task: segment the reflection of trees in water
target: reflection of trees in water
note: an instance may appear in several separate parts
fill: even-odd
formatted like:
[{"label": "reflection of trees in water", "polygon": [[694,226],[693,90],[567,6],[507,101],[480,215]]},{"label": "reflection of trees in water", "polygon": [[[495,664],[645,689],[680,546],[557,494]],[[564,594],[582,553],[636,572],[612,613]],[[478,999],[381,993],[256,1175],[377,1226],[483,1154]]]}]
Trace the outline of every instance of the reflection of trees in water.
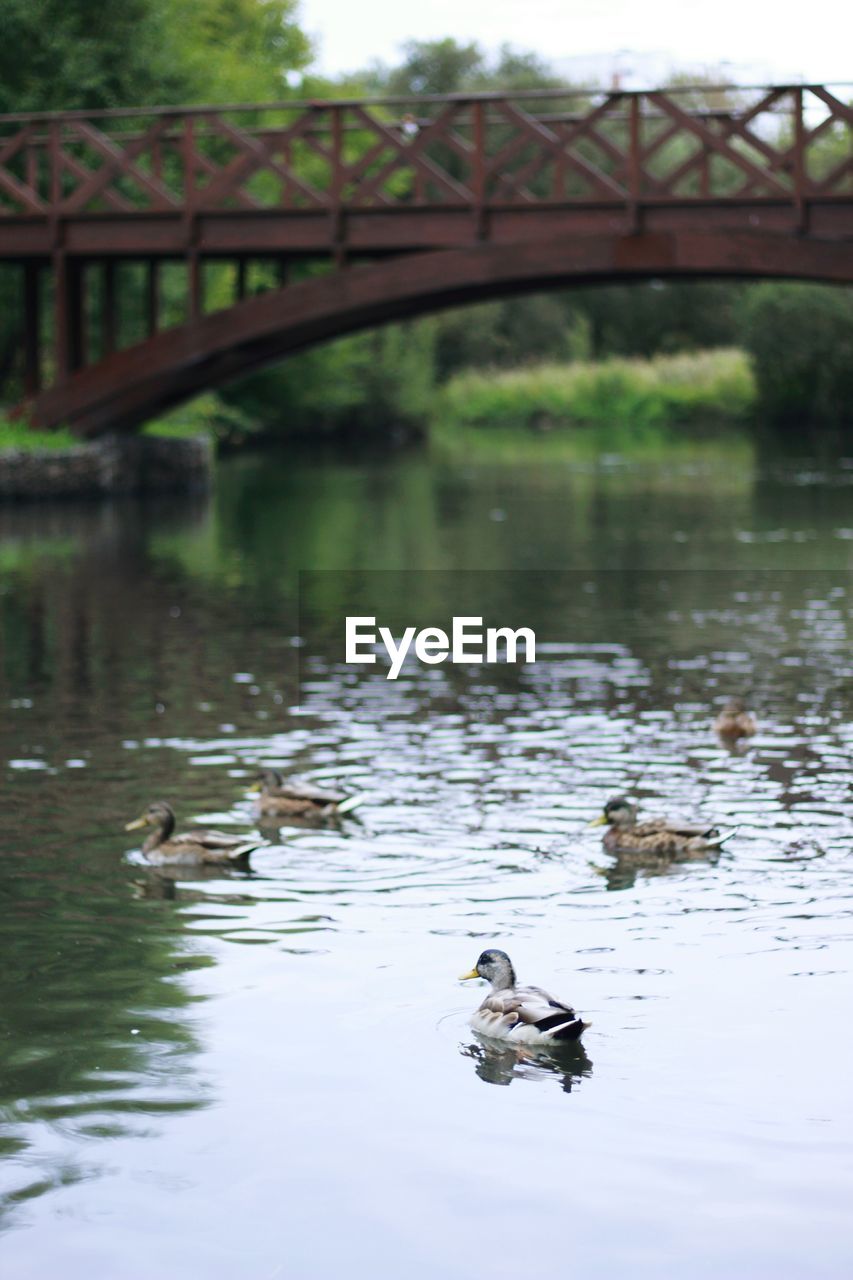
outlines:
[{"label": "reflection of trees in water", "polygon": [[5,1134],[0,1153],[7,1157],[0,1185],[0,1213],[53,1187],[100,1174],[97,1140],[128,1135],[144,1136],[158,1130],[157,1118],[206,1106],[207,1090],[197,1076],[193,1058],[199,1047],[188,1019],[193,998],[179,978],[181,972],[210,964],[208,956],[180,951],[181,920],[165,902],[142,902],[129,891],[126,868],[116,861],[114,849],[91,847],[88,840],[49,849],[29,847],[22,833],[17,850],[3,855],[1,888],[4,965],[0,981],[0,1111]]},{"label": "reflection of trees in water", "polygon": [[592,1075],[592,1063],[580,1042],[552,1048],[508,1045],[479,1038],[460,1047],[460,1053],[474,1062],[476,1075],[486,1083],[507,1086],[517,1079],[541,1082],[555,1081],[566,1094],[572,1092],[582,1079]]}]

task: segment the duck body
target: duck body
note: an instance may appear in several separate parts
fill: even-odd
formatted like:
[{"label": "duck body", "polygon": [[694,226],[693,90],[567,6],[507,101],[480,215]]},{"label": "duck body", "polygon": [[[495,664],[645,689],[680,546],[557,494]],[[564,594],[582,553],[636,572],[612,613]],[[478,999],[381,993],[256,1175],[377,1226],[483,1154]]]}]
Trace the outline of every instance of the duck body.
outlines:
[{"label": "duck body", "polygon": [[602,842],[608,853],[616,855],[635,854],[641,856],[649,856],[674,858],[700,854],[719,848],[734,834],[734,830],[722,831],[714,826],[676,822],[663,818],[652,819],[642,822],[637,822],[637,809],[625,796],[618,796],[608,801],[602,816],[590,825],[609,825]]},{"label": "duck body", "polygon": [[147,861],[153,865],[218,866],[246,866],[253,851],[264,844],[263,840],[230,835],[216,830],[197,829],[175,834],[176,821],[174,812],[166,802],[155,802],[149,806],[140,818],[126,825],[126,831],[147,827],[153,828],[142,845],[142,851]]},{"label": "duck body", "polygon": [[517,1044],[536,1045],[555,1045],[578,1040],[590,1023],[583,1021],[571,1006],[555,998],[539,987],[518,984],[513,966],[505,952],[493,948],[482,953],[472,971],[462,975],[463,979],[482,977],[491,983],[491,990],[469,1020],[471,1027],[482,1036]]},{"label": "duck body", "polygon": [[740,738],[752,736],[757,732],[757,723],[755,718],[747,709],[742,699],[738,698],[731,698],[723,707],[714,722],[714,728],[717,734],[730,741],[734,741]]},{"label": "duck body", "polygon": [[270,769],[264,771],[254,789],[258,791],[256,806],[258,814],[268,817],[303,817],[323,820],[335,817],[354,808],[358,801],[347,797],[345,793],[320,788],[301,780],[290,779],[286,781],[278,770]]}]

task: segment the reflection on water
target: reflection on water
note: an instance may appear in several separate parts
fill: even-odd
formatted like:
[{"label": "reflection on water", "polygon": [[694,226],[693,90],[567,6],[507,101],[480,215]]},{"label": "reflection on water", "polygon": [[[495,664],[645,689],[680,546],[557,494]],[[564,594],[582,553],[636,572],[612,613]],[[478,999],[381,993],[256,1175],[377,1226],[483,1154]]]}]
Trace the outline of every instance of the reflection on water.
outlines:
[{"label": "reflection on water", "polygon": [[[408,455],[375,465],[241,458],[224,464],[214,499],[0,509],[0,743],[4,796],[0,882],[3,1161],[0,1182],[9,1209],[0,1254],[16,1280],[52,1273],[110,1280],[144,1255],[147,1274],[275,1276],[286,1237],[288,1275],[397,1274],[401,1255],[416,1277],[477,1275],[497,1218],[510,1211],[518,1228],[488,1265],[500,1277],[529,1264],[528,1238],[548,1257],[570,1236],[577,1267],[592,1275],[849,1274],[851,871],[851,467],[757,467],[746,446],[681,450],[676,461],[504,456],[461,442],[457,451]],[[154,798],[169,799],[182,819],[242,832],[256,826],[248,786],[261,763],[366,797],[340,824],[272,826],[248,873],[150,869],[129,858],[124,822]],[[568,995],[594,1024],[568,1057],[489,1045],[460,1030],[455,976],[470,958],[471,942],[509,947],[523,969]],[[534,626],[541,641],[535,667],[406,667],[396,683],[343,666],[342,617],[374,611],[390,624],[440,625],[452,611]],[[608,858],[587,822],[622,791],[648,811],[740,828],[722,853],[683,862]],[[733,752],[710,731],[720,698],[744,693],[759,717],[759,733]]]},{"label": "reflection on water", "polygon": [[477,1077],[488,1084],[508,1086],[516,1079],[541,1082],[555,1081],[564,1093],[571,1093],[583,1078],[592,1075],[592,1064],[582,1045],[578,1044],[545,1050],[521,1046],[509,1046],[489,1043],[484,1039],[479,1039],[460,1047],[461,1055],[474,1061]]}]

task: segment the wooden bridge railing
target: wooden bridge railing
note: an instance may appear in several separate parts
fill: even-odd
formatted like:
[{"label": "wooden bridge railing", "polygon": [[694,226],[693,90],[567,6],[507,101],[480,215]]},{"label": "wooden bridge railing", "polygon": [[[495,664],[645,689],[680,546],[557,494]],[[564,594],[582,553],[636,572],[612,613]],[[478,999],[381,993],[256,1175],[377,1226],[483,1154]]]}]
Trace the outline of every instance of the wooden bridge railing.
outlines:
[{"label": "wooden bridge railing", "polygon": [[485,208],[532,205],[601,204],[627,207],[695,201],[828,201],[853,194],[853,111],[838,88],[796,85],[756,89],[690,88],[642,92],[564,91],[201,108],[170,108],[0,117],[0,255],[3,220],[53,221],[108,214],[111,222],[141,214],[191,216],[201,213],[388,211],[403,208]]}]

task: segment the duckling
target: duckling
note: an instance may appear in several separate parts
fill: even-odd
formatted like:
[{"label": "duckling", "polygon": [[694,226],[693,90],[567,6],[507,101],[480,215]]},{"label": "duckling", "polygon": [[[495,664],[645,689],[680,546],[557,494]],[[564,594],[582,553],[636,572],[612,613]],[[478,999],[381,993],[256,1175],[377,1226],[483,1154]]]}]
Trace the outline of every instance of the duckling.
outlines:
[{"label": "duckling", "polygon": [[263,771],[249,790],[259,793],[256,804],[257,811],[263,816],[308,817],[315,819],[330,819],[351,811],[361,802],[361,797],[347,797],[344,793],[324,790],[302,781],[292,780],[285,782],[281,773],[276,769],[270,768]]},{"label": "duckling", "polygon": [[623,795],[608,800],[602,815],[588,825],[593,826],[605,825],[609,827],[603,838],[604,847],[611,854],[632,854],[662,857],[685,857],[719,848],[735,834],[734,830],[722,832],[717,828],[670,821],[664,818],[651,819],[642,823],[637,823],[637,808]]},{"label": "duckling", "polygon": [[126,824],[125,830],[131,831],[147,827],[154,828],[142,844],[142,851],[148,861],[155,865],[179,864],[192,865],[246,866],[253,851],[265,843],[262,839],[228,835],[219,831],[198,829],[175,835],[176,817],[170,805],[161,801],[151,803],[139,818]]},{"label": "duckling", "polygon": [[551,1044],[577,1040],[591,1023],[583,1021],[571,1006],[557,1000],[538,987],[518,985],[515,971],[507,954],[501,950],[490,949],[483,952],[472,970],[460,976],[460,981],[482,977],[491,984],[491,990],[469,1021],[474,1031],[491,1038],[526,1044]]},{"label": "duckling", "polygon": [[747,710],[744,700],[738,697],[733,697],[726,702],[714,721],[714,729],[721,737],[732,740],[754,735],[757,730],[757,723],[755,717]]}]

